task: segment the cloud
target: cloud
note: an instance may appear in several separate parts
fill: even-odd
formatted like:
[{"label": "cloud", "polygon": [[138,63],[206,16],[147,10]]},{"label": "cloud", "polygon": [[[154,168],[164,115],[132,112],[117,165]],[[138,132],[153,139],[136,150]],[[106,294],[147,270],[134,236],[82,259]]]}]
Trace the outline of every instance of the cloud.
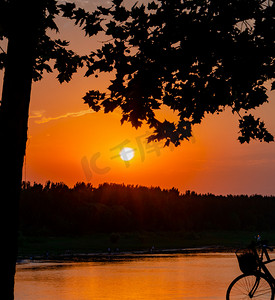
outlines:
[{"label": "cloud", "polygon": [[44,114],[44,111],[36,111],[32,113],[34,114],[29,117],[33,119],[39,119],[34,121],[36,122],[34,123],[41,124],[47,123],[52,121],[66,118],[71,117],[79,117],[88,114],[92,113],[94,112],[90,109],[86,109],[88,110],[84,110],[76,112],[69,112],[65,114],[53,117],[46,117],[42,114]]},{"label": "cloud", "polygon": [[45,111],[44,110],[42,111],[33,111],[31,115],[30,114],[29,119],[42,118]]}]

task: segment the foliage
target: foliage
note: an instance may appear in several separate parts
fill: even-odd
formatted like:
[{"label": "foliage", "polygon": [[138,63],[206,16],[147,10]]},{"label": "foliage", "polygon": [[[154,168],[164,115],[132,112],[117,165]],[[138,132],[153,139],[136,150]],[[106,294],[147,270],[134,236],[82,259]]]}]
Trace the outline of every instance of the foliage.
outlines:
[{"label": "foliage", "polygon": [[[179,0],[169,1],[165,0],[151,1],[145,6],[136,4],[129,9],[123,6],[121,1],[113,0],[110,8],[99,7],[95,13],[98,19],[96,28],[104,30],[108,38],[101,48],[91,53],[88,59],[88,69],[86,77],[101,72],[114,72],[115,78],[109,87],[109,94],[92,91],[88,92],[84,98],[85,102],[97,112],[102,107],[106,114],[119,107],[122,112],[121,123],[127,121],[137,128],[145,122],[155,130],[148,141],[166,139],[166,146],[171,142],[178,146],[182,140],[191,138],[193,125],[201,123],[206,114],[220,113],[227,107],[240,116],[240,143],[248,142],[252,139],[268,142],[273,141],[273,137],[266,129],[263,122],[255,119],[251,114],[245,115],[248,111],[268,102],[267,83],[274,79],[274,37],[275,33],[274,18],[275,5],[273,0],[232,0],[228,1],[210,0]],[[157,111],[166,107],[176,113],[176,120],[162,120],[157,117]],[[274,81],[271,88],[274,89]]]},{"label": "foliage", "polygon": [[69,235],[84,235],[101,232],[109,233],[118,232],[156,231],[188,231],[217,230],[253,230],[259,232],[263,230],[275,230],[275,223],[273,214],[275,207],[275,198],[257,195],[249,196],[244,195],[236,196],[216,196],[212,194],[198,194],[188,191],[182,194],[176,189],[165,190],[158,187],[148,187],[128,185],[110,184],[105,183],[96,188],[89,184],[78,183],[72,189],[62,183],[55,183],[49,182],[45,185],[24,183],[22,190],[20,231],[25,235]]},{"label": "foliage", "polygon": [[[97,33],[99,29],[96,20],[95,14],[89,14],[80,8],[76,9],[74,4],[70,3],[59,5],[56,0],[38,0],[43,10],[43,17],[40,21],[38,32],[39,37],[36,49],[33,79],[35,81],[41,80],[44,73],[47,72],[53,72],[54,68],[58,73],[57,78],[60,83],[65,82],[69,82],[77,69],[83,66],[86,57],[77,55],[74,51],[68,49],[69,43],[68,41],[52,38],[51,31],[59,32],[59,29],[56,23],[56,17],[60,15],[64,17],[69,17],[74,20],[76,25],[83,26],[89,36]],[[14,15],[18,4],[16,0],[0,0],[0,40],[5,38],[9,39],[13,33],[17,24],[14,21]],[[5,67],[6,54],[2,50],[0,54],[0,70]],[[68,7],[75,12],[68,13]],[[86,18],[88,22],[84,22]],[[53,64],[49,62],[53,60]]]},{"label": "foliage", "polygon": [[[136,128],[146,122],[155,132],[149,137],[149,141],[166,139],[166,146],[171,142],[178,146],[182,140],[191,138],[193,125],[201,123],[206,114],[221,113],[227,106],[240,116],[240,143],[248,142],[252,139],[268,142],[273,141],[273,137],[267,130],[263,122],[253,116],[249,111],[267,102],[268,83],[274,79],[274,14],[275,6],[273,0],[232,0],[228,1],[206,0],[171,1],[163,0],[152,1],[145,5],[136,3],[132,8],[126,8],[121,0],[113,0],[110,7],[98,6],[94,12],[90,13],[70,2],[60,4],[55,0],[40,0],[44,10],[44,17],[41,23],[33,79],[40,80],[45,72],[52,72],[55,68],[58,73],[57,77],[60,82],[68,82],[79,67],[87,66],[86,76],[98,76],[98,72],[113,72],[115,77],[108,89],[110,93],[90,90],[83,99],[95,112],[103,108],[106,114],[119,107],[122,113],[121,123],[129,122]],[[90,37],[104,31],[108,39],[100,48],[85,56],[79,56],[68,48],[69,42],[51,38],[49,31],[59,31],[55,20],[57,16],[70,19],[83,30],[86,36]],[[7,38],[12,34],[12,21],[14,0],[0,0],[0,39]],[[176,118],[168,120],[159,118],[157,112],[166,108],[174,112]],[[5,66],[6,54],[0,51],[0,70]],[[270,89],[274,89],[274,81]]]}]

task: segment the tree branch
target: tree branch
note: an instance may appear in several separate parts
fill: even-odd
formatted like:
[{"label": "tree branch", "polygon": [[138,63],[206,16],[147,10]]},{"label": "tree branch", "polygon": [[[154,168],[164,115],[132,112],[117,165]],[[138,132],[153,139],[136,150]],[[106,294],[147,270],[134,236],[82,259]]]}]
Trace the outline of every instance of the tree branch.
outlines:
[{"label": "tree branch", "polygon": [[0,45],[0,50],[2,50],[2,52],[6,54],[6,53],[2,47]]}]

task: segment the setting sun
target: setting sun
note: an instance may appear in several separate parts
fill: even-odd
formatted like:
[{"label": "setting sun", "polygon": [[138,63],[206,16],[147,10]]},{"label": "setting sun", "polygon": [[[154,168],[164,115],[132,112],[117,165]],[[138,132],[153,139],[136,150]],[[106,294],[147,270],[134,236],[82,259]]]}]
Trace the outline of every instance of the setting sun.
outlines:
[{"label": "setting sun", "polygon": [[133,160],[133,158],[135,154],[133,149],[128,147],[124,147],[120,152],[120,156],[123,161],[130,161],[132,158]]}]

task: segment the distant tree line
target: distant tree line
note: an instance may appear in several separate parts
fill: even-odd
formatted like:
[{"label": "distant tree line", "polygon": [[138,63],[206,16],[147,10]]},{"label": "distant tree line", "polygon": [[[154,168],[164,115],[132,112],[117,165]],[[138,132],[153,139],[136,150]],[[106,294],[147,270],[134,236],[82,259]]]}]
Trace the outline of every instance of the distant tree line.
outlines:
[{"label": "distant tree line", "polygon": [[232,195],[218,196],[211,194],[199,194],[188,191],[182,194],[176,189],[162,189],[158,187],[147,187],[141,186],[104,183],[95,188],[91,184],[77,183],[72,189],[63,183],[48,182],[44,185],[35,183],[23,182],[22,187],[20,214],[20,230],[23,235],[83,235],[99,232],[161,231],[175,231],[179,230],[188,231],[217,230],[269,230],[275,230],[275,220],[274,216],[275,206],[275,197],[256,195],[250,196],[244,195],[236,196]]}]

